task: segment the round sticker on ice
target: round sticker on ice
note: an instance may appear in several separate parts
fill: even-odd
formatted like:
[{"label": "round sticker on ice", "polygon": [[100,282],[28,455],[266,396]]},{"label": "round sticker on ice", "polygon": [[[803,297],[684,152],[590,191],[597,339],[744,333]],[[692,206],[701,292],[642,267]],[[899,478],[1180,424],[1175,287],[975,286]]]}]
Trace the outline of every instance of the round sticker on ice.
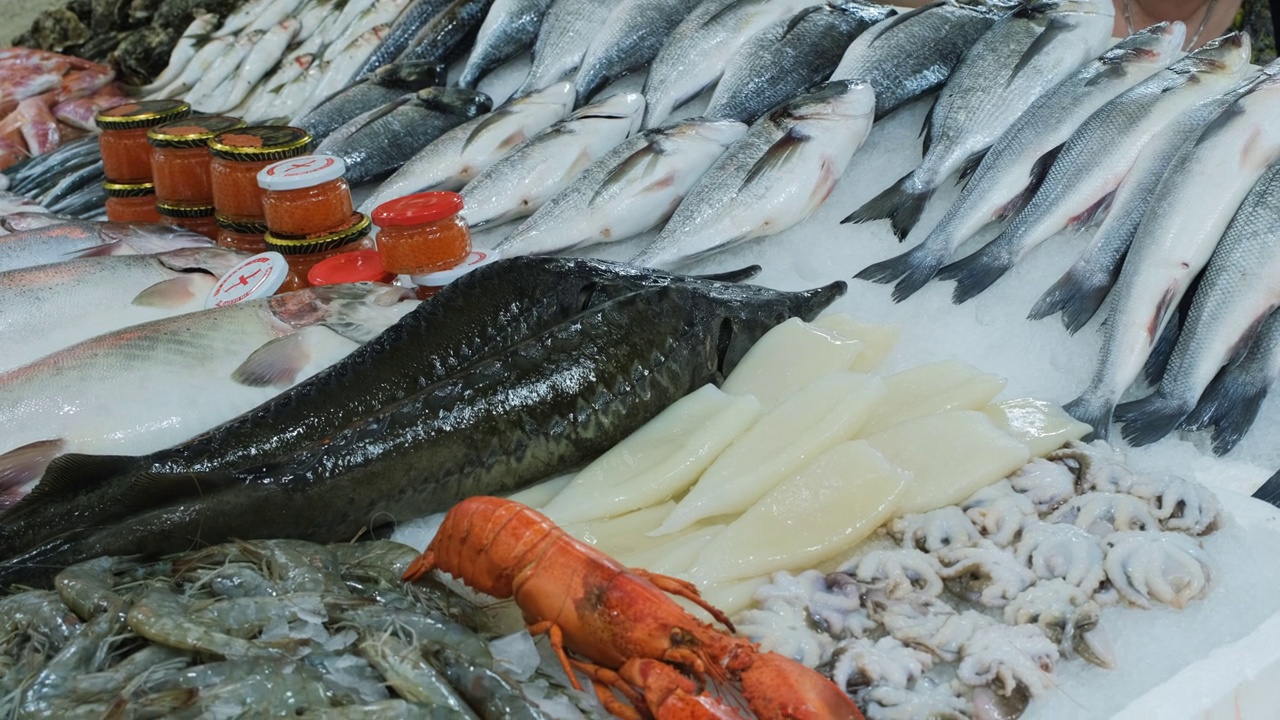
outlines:
[{"label": "round sticker on ice", "polygon": [[285,281],[288,270],[287,262],[283,256],[276,252],[264,252],[246,260],[221,278],[206,300],[206,308],[222,307],[257,298],[269,296],[276,292]]}]

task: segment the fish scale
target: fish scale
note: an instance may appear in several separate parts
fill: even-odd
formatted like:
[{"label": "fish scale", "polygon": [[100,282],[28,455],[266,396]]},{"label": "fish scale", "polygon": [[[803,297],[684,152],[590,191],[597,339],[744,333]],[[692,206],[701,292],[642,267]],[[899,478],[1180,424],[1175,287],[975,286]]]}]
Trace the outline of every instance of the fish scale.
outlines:
[{"label": "fish scale", "polygon": [[157,252],[188,247],[207,247],[213,243],[205,236],[168,226],[72,220],[65,222],[0,236],[0,272],[53,263],[90,255],[120,255]]},{"label": "fish scale", "polygon": [[478,30],[477,37],[467,61],[458,80],[458,87],[474,88],[481,78],[508,60],[531,48],[536,40],[541,23],[551,0],[495,0]]},{"label": "fish scale", "polygon": [[[1204,392],[1195,408],[1179,426],[1184,429],[1195,431],[1212,427],[1212,446],[1215,454],[1221,456],[1231,451],[1249,430],[1256,418],[1260,408],[1280,374],[1280,313],[1273,312],[1263,324],[1243,357],[1223,369]],[[1275,486],[1280,481],[1274,476],[1266,486]],[[1276,499],[1269,499],[1274,505]]]},{"label": "fish scale", "polygon": [[553,0],[544,17],[534,46],[532,63],[529,74],[515,94],[521,96],[544,88],[557,82],[577,70],[594,35],[616,5],[615,0]]},{"label": "fish scale", "polygon": [[701,0],[623,0],[606,20],[587,49],[575,80],[578,106],[584,104],[611,82],[634,70],[647,66],[656,56],[669,35]]}]

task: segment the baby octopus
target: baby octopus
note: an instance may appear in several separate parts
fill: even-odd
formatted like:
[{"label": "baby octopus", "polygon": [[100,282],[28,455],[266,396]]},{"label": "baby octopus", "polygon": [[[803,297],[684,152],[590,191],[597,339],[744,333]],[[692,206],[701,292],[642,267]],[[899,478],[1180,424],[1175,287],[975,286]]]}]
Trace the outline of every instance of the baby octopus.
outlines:
[{"label": "baby octopus", "polygon": [[850,690],[875,685],[904,689],[913,682],[918,681],[933,664],[933,657],[928,653],[908,646],[890,636],[875,641],[864,638],[855,638],[842,641],[836,646],[833,655],[834,661],[829,676],[840,687]]},{"label": "baby octopus", "polygon": [[1164,529],[1182,532],[1193,535],[1205,535],[1215,531],[1222,525],[1222,511],[1216,495],[1201,483],[1175,476],[1158,477],[1142,476],[1134,481],[1129,493],[1146,501]]},{"label": "baby octopus", "polygon": [[881,590],[891,599],[897,599],[918,593],[935,596],[940,595],[944,587],[940,572],[942,568],[935,557],[915,549],[898,549],[894,550],[874,550],[842,567],[841,571],[850,574],[860,584]]},{"label": "baby octopus", "polygon": [[1155,530],[1159,528],[1159,524],[1145,501],[1128,494],[1105,492],[1091,492],[1073,498],[1046,518],[1047,522],[1069,524],[1103,538],[1113,532]]},{"label": "baby octopus", "polygon": [[1021,539],[1015,547],[1015,555],[1020,562],[1030,567],[1037,577],[1044,579],[1060,578],[1090,594],[1094,593],[1106,579],[1103,563],[1104,556],[1099,538],[1072,525],[1052,523],[1035,523],[1025,528]]},{"label": "baby octopus", "polygon": [[945,548],[973,546],[982,538],[978,530],[960,507],[952,505],[921,514],[911,514],[893,520],[888,527],[890,534],[905,548],[912,548],[927,553],[933,553]]},{"label": "baby octopus", "polygon": [[1046,456],[1047,460],[1063,462],[1076,468],[1077,484],[1081,491],[1126,492],[1135,475],[1127,466],[1124,454],[1104,441],[1098,440],[1088,444],[1074,441]]},{"label": "baby octopus", "polygon": [[907,645],[928,651],[944,662],[955,662],[959,657],[961,647],[974,633],[990,625],[996,624],[994,620],[973,610],[959,613],[944,602],[936,598],[919,596],[900,601],[891,602],[872,611],[891,636]]},{"label": "baby octopus", "polygon": [[1181,608],[1185,607],[1190,601],[1207,593],[1210,579],[1208,556],[1195,539],[1183,534],[1171,532],[1118,532],[1107,537],[1103,544],[1106,555],[1104,565],[1109,580],[1122,597],[1139,607],[1150,608],[1152,600]]},{"label": "baby octopus", "polygon": [[1013,543],[1025,525],[1036,521],[1038,516],[1034,503],[1027,497],[1015,491],[1008,480],[1003,480],[977,492],[962,504],[965,514],[977,527],[981,533],[997,546],[1006,547]]},{"label": "baby octopus", "polygon": [[1065,656],[1070,657],[1077,653],[1087,661],[1104,668],[1114,667],[1114,654],[1106,637],[1097,627],[1101,610],[1098,604],[1085,592],[1078,587],[1060,579],[1039,581],[1015,598],[1004,610],[1004,622],[1009,625],[1037,625]]},{"label": "baby octopus", "polygon": [[987,541],[977,546],[944,551],[939,554],[939,559],[944,565],[941,575],[950,591],[964,599],[990,607],[1002,607],[1036,580],[1035,574],[1018,562],[1015,556]]},{"label": "baby octopus", "polygon": [[[957,668],[957,676],[961,682],[976,688],[989,686],[994,695],[990,700],[998,704],[1005,713],[1016,710],[1015,718],[1031,699],[1054,687],[1050,673],[1059,656],[1056,645],[1046,637],[1039,627],[1032,625],[1013,626],[996,623],[971,637],[962,648],[962,658]],[[982,696],[975,695],[975,702]]]},{"label": "baby octopus", "polygon": [[918,720],[925,718],[932,720],[970,720],[970,704],[963,684],[956,681],[939,683],[926,676],[917,681],[911,689],[905,690],[887,686],[872,686],[858,694],[859,705],[864,707],[867,720]]}]

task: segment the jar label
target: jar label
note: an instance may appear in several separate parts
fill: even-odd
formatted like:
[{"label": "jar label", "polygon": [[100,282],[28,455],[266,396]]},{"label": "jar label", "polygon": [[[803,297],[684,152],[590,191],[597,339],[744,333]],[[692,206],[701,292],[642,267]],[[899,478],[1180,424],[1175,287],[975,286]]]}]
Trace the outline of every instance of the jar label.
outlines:
[{"label": "jar label", "polygon": [[277,252],[265,252],[253,256],[234,268],[220,279],[211,292],[206,301],[206,308],[222,307],[253,299],[269,296],[278,290],[284,282],[288,273],[288,266],[284,257]]}]

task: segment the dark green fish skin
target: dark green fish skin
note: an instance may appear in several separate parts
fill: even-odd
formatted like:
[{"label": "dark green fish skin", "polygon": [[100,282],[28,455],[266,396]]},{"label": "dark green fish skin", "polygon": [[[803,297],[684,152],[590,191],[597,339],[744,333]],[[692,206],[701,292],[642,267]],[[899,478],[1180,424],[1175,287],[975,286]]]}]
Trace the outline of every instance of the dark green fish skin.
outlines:
[{"label": "dark green fish skin", "polygon": [[447,63],[461,58],[471,47],[493,0],[455,0],[418,32],[398,61],[424,60]]},{"label": "dark green fish skin", "polygon": [[400,14],[381,43],[353,76],[352,81],[360,80],[381,67],[397,59],[406,49],[422,29],[451,4],[450,0],[414,0]]},{"label": "dark green fish skin", "polygon": [[117,524],[67,533],[0,565],[0,583],[47,584],[52,569],[102,555],[159,555],[232,538],[283,537],[316,541],[349,539],[370,528],[441,511],[469,496],[506,493],[585,464],[622,440],[675,401],[707,383],[720,383],[764,332],[793,316],[813,318],[845,291],[844,282],[771,300],[714,298],[681,284],[644,289],[598,306],[390,406],[327,440],[269,464],[239,472],[140,476],[129,493],[147,504],[170,497],[170,505],[139,513]]},{"label": "dark green fish skin", "polygon": [[427,87],[444,86],[447,78],[447,67],[440,63],[418,62],[414,63],[394,63],[381,67],[368,78],[352,84],[329,97],[298,121],[299,126],[309,131],[318,143],[338,128],[365,112],[392,102],[407,92],[413,92]]}]

